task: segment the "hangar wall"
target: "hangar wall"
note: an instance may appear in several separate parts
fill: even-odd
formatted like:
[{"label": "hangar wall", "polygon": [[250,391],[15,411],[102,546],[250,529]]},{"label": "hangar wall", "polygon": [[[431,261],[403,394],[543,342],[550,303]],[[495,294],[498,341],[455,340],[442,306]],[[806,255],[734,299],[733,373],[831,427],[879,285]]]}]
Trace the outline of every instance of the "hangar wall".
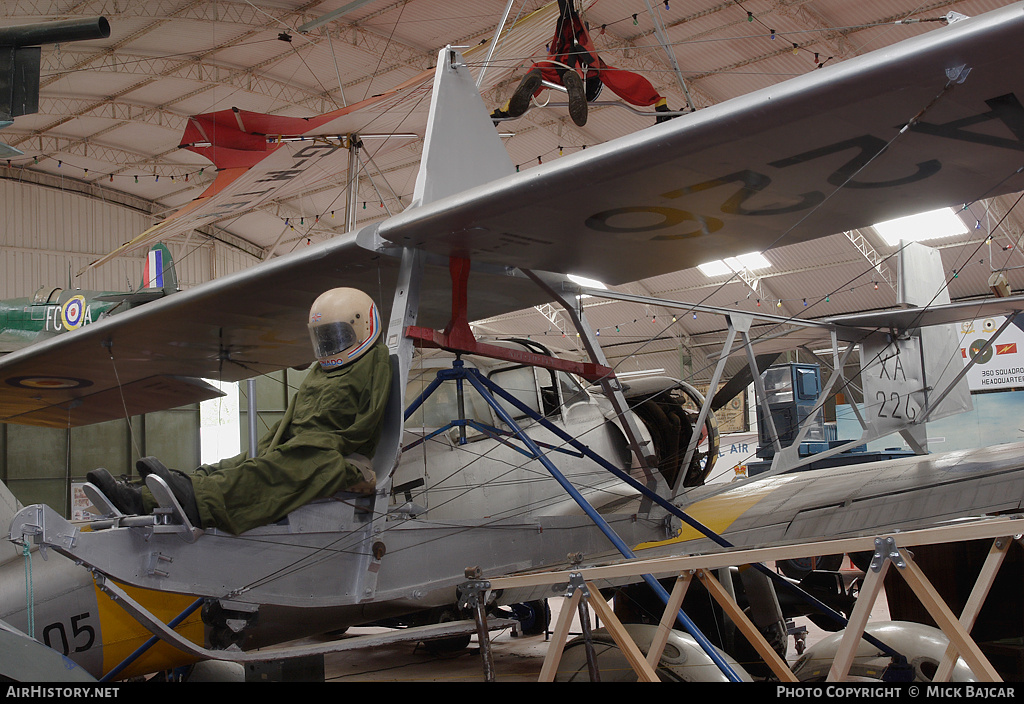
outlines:
[{"label": "hangar wall", "polygon": [[[0,232],[0,299],[30,296],[43,285],[90,290],[127,290],[137,288],[141,279],[145,255],[144,251],[129,254],[77,276],[77,272],[91,261],[130,240],[156,222],[146,201],[82,183],[63,183],[59,180],[37,177],[33,183],[0,178]],[[173,256],[180,286],[186,288],[253,265],[258,262],[256,250],[245,251],[234,243],[202,236],[167,242]]]},{"label": "hangar wall", "polygon": [[[73,274],[90,261],[126,242],[153,224],[147,202],[73,180],[36,178],[38,182],[19,181],[11,173],[0,179],[0,298],[30,297],[42,286],[121,291],[137,288],[142,275],[145,252],[127,256],[75,278]],[[72,481],[84,481],[85,472],[96,467],[107,467],[115,476],[134,473],[134,462],[139,456],[156,455],[169,466],[186,470],[198,466],[200,453],[199,406],[195,405],[69,430],[0,424],[0,477],[23,504],[43,502],[66,514],[69,510],[69,486]],[[188,241],[167,243],[174,259],[181,289],[254,265],[257,257],[230,244],[195,235]],[[268,407],[279,405],[275,397]]]},{"label": "hangar wall", "polygon": [[123,207],[116,207],[83,195],[40,185],[19,183],[8,180],[0,182],[0,209],[3,213],[0,288],[0,298],[30,297],[41,286],[58,286],[69,288],[122,290],[127,288],[125,275],[131,272],[131,286],[136,286],[142,270],[142,257],[135,257],[89,272],[77,279],[71,278],[74,273],[98,255],[109,251],[149,226],[151,218],[143,212]]}]

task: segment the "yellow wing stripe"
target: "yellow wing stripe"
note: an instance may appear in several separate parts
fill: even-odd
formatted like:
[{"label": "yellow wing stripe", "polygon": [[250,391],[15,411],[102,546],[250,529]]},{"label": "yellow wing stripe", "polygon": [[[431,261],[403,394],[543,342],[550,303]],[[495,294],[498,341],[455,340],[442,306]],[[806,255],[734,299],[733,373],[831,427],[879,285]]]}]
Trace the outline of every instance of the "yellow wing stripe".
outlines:
[{"label": "yellow wing stripe", "polygon": [[[733,491],[703,500],[686,507],[685,512],[700,523],[718,534],[724,533],[741,515],[778,487],[779,483],[792,478],[786,477],[779,477],[774,480],[758,484],[745,490]],[[684,524],[680,531],[675,537],[661,541],[655,541],[639,544],[635,549],[640,550],[680,543],[704,537],[702,533],[688,525]]]}]

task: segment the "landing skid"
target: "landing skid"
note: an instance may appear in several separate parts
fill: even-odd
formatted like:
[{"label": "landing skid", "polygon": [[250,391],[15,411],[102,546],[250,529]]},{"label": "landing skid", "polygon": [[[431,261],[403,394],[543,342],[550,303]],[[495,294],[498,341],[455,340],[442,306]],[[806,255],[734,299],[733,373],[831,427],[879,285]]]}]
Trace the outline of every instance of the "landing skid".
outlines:
[{"label": "landing skid", "polygon": [[[165,624],[113,582],[98,574],[96,581],[99,588],[148,629],[161,639],[188,654],[199,658],[246,664],[308,657],[377,647],[405,642],[428,641],[472,634],[480,635],[480,620],[465,620],[392,630],[383,633],[355,636],[320,644],[285,647],[253,652],[243,652],[235,646],[224,650],[213,650],[199,646],[173,630],[174,622]],[[492,619],[486,623],[487,631],[508,629],[516,625],[517,621],[505,619]],[[105,679],[117,674],[115,669]]]}]

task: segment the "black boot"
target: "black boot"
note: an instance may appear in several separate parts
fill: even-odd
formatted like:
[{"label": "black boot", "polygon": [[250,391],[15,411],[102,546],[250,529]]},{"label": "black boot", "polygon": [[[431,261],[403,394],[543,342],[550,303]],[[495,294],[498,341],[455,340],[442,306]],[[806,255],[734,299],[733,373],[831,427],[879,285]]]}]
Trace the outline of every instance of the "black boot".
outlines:
[{"label": "black boot", "polygon": [[[656,124],[660,124],[668,121],[672,119],[678,115],[660,115],[656,117]],[[668,108],[667,104],[662,103],[655,106],[655,112],[673,112]]]},{"label": "black boot", "polygon": [[141,491],[125,482],[117,481],[105,468],[97,468],[87,473],[87,480],[98,488],[117,509],[126,515],[139,515],[144,513]]},{"label": "black boot", "polygon": [[585,126],[588,116],[588,108],[585,87],[582,80],[575,70],[565,70],[562,75],[562,81],[567,90],[568,100],[568,106],[570,117],[577,126],[581,127]]},{"label": "black boot", "polygon": [[186,474],[176,470],[169,469],[155,457],[144,457],[136,462],[136,468],[140,475],[144,479],[151,474],[155,475],[165,482],[184,511],[186,516],[194,527],[202,528],[202,524],[191,479]]},{"label": "black boot", "polygon": [[540,69],[531,69],[523,78],[512,96],[503,111],[506,116],[511,117],[518,117],[524,114],[529,107],[530,101],[541,84],[542,77]]}]

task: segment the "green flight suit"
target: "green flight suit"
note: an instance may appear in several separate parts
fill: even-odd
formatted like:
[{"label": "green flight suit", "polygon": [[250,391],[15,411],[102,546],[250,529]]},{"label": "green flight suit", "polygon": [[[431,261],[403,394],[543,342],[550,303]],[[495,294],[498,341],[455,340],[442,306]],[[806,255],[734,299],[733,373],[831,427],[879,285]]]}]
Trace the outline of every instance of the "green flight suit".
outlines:
[{"label": "green flight suit", "polygon": [[256,458],[250,458],[247,453],[199,468],[190,476],[203,528],[220,528],[235,535],[275,521],[312,500],[329,496],[364,481],[364,474],[346,456],[357,455],[372,458],[380,437],[392,376],[387,346],[379,342],[354,363],[326,372],[316,363],[300,386],[282,420],[268,431],[258,444]]}]

